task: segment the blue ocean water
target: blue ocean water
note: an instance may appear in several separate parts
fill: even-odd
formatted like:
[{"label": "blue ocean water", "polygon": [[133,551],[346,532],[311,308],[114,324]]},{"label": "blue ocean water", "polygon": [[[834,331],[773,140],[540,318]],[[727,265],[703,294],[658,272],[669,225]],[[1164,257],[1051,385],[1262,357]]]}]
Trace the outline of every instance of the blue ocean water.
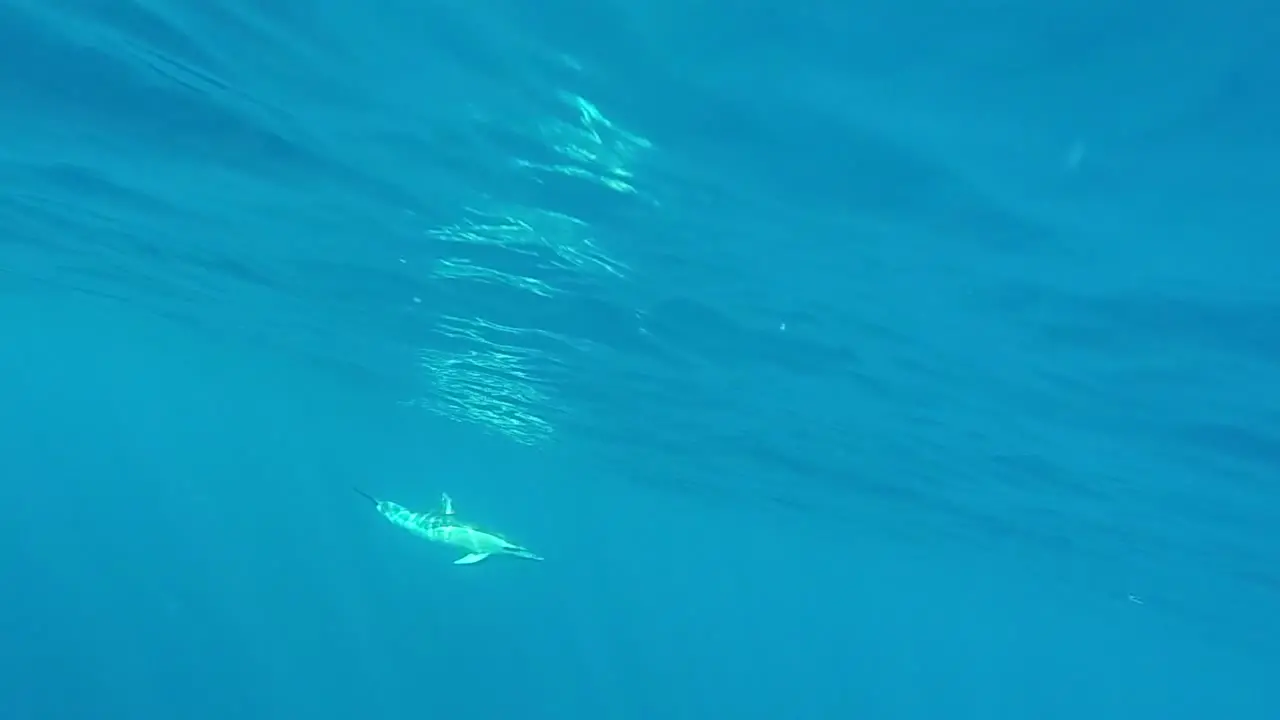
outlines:
[{"label": "blue ocean water", "polygon": [[[0,9],[0,452],[2,456],[0,714],[5,718],[739,718],[1280,718],[1280,486],[1280,99],[1279,11],[1259,0],[1212,3],[539,1],[8,1]],[[351,487],[426,511],[447,491],[461,513],[538,551],[545,563],[493,558],[471,567],[382,521]]]}]

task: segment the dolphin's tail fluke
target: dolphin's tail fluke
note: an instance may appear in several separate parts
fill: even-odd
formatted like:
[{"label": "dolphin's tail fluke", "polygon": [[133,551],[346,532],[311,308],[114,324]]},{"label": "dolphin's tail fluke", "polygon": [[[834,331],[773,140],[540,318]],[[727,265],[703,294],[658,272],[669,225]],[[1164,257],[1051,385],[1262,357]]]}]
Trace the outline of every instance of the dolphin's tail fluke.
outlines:
[{"label": "dolphin's tail fluke", "polygon": [[377,505],[379,501],[374,497],[362,490],[358,488],[353,487],[352,489],[358,494],[372,502],[375,505]]},{"label": "dolphin's tail fluke", "polygon": [[511,546],[506,549],[506,553],[519,557],[532,560],[541,561],[545,559],[525,548],[517,546]]}]

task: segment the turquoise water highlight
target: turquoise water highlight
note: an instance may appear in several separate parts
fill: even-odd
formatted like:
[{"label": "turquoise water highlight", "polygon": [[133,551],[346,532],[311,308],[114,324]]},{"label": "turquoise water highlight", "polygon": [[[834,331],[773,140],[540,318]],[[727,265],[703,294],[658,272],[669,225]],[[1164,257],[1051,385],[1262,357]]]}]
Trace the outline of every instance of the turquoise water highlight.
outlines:
[{"label": "turquoise water highlight", "polygon": [[[14,718],[385,717],[409,712],[492,717],[1272,718],[1277,717],[1280,467],[1280,284],[1277,65],[1262,4],[874,4],[578,3],[9,3],[0,9],[0,370],[5,641],[0,656],[0,712]],[[548,560],[452,566],[455,555],[394,531],[349,490],[354,485],[423,509],[447,492],[478,522],[508,532]]]}]

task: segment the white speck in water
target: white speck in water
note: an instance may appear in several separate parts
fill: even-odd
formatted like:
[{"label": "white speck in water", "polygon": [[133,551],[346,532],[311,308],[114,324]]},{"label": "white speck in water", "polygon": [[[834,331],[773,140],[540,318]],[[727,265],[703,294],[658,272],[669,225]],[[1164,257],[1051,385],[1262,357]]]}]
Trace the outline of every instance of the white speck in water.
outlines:
[{"label": "white speck in water", "polygon": [[1076,140],[1069,148],[1065,157],[1065,166],[1067,170],[1072,171],[1078,170],[1084,158],[1086,148],[1083,140]]}]

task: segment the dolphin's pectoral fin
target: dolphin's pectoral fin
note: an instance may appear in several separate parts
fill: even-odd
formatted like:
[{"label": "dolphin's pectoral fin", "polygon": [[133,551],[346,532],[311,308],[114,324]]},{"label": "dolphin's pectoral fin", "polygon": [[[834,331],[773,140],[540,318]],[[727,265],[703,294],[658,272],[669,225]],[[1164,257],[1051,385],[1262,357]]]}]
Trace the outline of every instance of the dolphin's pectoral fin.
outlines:
[{"label": "dolphin's pectoral fin", "polygon": [[473,564],[481,561],[490,556],[490,553],[471,553],[454,561],[454,564],[462,565]]}]

